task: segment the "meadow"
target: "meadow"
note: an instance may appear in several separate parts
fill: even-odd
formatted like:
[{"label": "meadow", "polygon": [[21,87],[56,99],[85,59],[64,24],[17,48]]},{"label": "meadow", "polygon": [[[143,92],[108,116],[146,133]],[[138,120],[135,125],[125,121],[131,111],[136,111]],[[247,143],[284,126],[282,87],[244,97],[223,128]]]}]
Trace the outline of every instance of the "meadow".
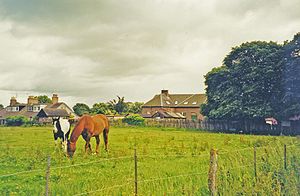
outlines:
[{"label": "meadow", "polygon": [[[50,195],[134,195],[134,148],[137,148],[138,166],[138,195],[209,195],[208,185],[209,153],[212,148],[218,150],[217,188],[220,195],[300,195],[300,177],[299,173],[300,159],[300,142],[298,137],[274,136],[261,136],[211,133],[200,131],[169,128],[123,127],[112,127],[109,134],[109,153],[104,151],[103,142],[101,137],[101,151],[99,155],[84,153],[84,139],[79,139],[74,157],[71,161],[55,146],[51,127],[0,127],[0,195],[45,195],[45,179],[48,155],[51,157],[50,178]],[[254,176],[253,159],[253,146],[257,147],[257,177]],[[284,143],[287,145],[287,168],[284,170],[283,150]],[[91,139],[93,151],[95,146],[95,140]]]}]

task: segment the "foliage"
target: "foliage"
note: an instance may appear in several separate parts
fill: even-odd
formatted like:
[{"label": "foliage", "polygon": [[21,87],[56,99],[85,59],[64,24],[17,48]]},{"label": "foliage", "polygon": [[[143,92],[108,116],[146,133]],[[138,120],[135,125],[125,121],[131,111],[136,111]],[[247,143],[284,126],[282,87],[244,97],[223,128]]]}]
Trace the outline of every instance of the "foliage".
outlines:
[{"label": "foliage", "polygon": [[233,48],[231,52],[227,55],[223,62],[224,66],[214,69],[205,76],[205,83],[207,86],[206,90],[208,98],[207,104],[202,106],[202,110],[204,114],[211,118],[220,119],[246,119],[253,118],[258,119],[273,116],[275,117],[278,111],[279,100],[276,98],[281,96],[281,85],[282,67],[280,62],[282,58],[282,46],[272,42],[255,41],[244,43],[237,47]]},{"label": "foliage", "polygon": [[1,111],[4,107],[1,103],[0,105],[0,109]]},{"label": "foliage", "polygon": [[[209,163],[209,152],[211,148],[219,149],[218,162],[217,184],[219,195],[299,195],[299,166],[300,144],[298,139],[294,137],[279,137],[227,134],[214,134],[199,131],[195,132],[176,129],[133,127],[120,128],[112,127],[109,136],[110,152],[108,153],[101,149],[101,153],[97,156],[91,155],[86,155],[84,151],[85,141],[80,137],[77,143],[77,150],[73,159],[69,160],[59,150],[55,151],[53,137],[51,133],[52,127],[0,127],[0,163],[0,195],[45,195],[45,169],[47,162],[47,157],[51,155],[50,190],[51,195],[70,195],[83,194],[90,192],[95,195],[132,195],[134,184],[134,173],[133,148],[137,147],[138,165],[138,187],[139,195],[209,195],[207,188],[207,175]],[[253,173],[253,144],[257,143],[257,140],[263,140],[262,144],[267,146],[257,147],[257,167],[258,177],[256,182]],[[283,144],[287,144],[287,160],[288,166],[287,170],[283,171]],[[95,140],[91,139],[91,143],[93,151],[95,147]],[[2,176],[11,173],[18,173],[11,176]],[[104,148],[102,140],[100,148]]]},{"label": "foliage", "polygon": [[117,95],[118,100],[112,99],[114,100],[109,101],[109,103],[108,103],[111,110],[117,112],[115,113],[121,114],[125,112],[127,112],[128,108],[127,103],[125,103],[124,99],[126,98],[118,96]]},{"label": "foliage", "polygon": [[131,113],[136,114],[140,114],[142,110],[142,105],[145,103],[139,102],[135,102],[133,103],[129,102],[127,103],[128,107],[128,112]]},{"label": "foliage", "polygon": [[24,116],[10,116],[6,118],[6,125],[9,126],[16,126],[27,125],[25,124],[30,123],[29,119]]},{"label": "foliage", "polygon": [[90,109],[89,106],[83,103],[76,103],[73,107],[73,109],[76,115],[81,116],[84,114],[88,114],[90,113]]},{"label": "foliage", "polygon": [[284,69],[283,80],[282,80],[284,92],[282,93],[284,94],[282,102],[284,103],[282,106],[282,114],[287,117],[291,117],[295,115],[299,115],[300,107],[300,33],[299,33],[295,35],[293,40],[289,42],[284,45],[284,52],[283,65]]},{"label": "foliage", "polygon": [[107,115],[112,113],[110,109],[108,104],[104,103],[95,103],[91,109],[91,113],[94,114],[102,114]]},{"label": "foliage", "polygon": [[131,125],[136,125],[141,126],[145,124],[145,119],[141,116],[137,114],[134,114],[126,116],[123,120],[123,122],[128,124]]},{"label": "foliage", "polygon": [[52,103],[52,100],[46,95],[42,95],[38,96],[38,102],[41,104],[48,103]]}]

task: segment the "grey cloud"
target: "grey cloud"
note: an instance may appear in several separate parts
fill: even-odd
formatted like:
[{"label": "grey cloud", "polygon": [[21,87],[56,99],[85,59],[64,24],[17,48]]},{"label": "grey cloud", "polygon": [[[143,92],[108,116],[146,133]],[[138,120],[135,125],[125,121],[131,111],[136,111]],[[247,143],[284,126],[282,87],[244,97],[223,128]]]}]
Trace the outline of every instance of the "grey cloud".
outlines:
[{"label": "grey cloud", "polygon": [[213,67],[221,65],[223,59],[232,47],[246,41],[257,40],[267,40],[282,41],[291,38],[294,33],[300,29],[300,2],[296,0],[242,0],[238,1],[232,0],[225,1],[221,0],[202,1],[196,0],[183,1],[179,0],[146,0],[142,1],[134,0],[103,0],[99,1],[61,0],[44,1],[38,0],[19,1],[15,0],[1,0],[0,5],[0,41],[2,45],[0,49],[0,90],[39,92],[59,92],[73,101],[84,99],[90,103],[97,100],[107,100],[117,95],[122,95],[132,100],[146,100],[162,88],[167,88],[176,93],[204,92],[204,75]]}]

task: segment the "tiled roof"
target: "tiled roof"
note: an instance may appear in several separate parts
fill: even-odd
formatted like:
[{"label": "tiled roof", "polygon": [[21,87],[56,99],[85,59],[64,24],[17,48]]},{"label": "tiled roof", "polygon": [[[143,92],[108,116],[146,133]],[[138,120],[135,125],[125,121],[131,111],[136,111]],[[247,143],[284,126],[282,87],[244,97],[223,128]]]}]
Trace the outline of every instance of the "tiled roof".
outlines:
[{"label": "tiled roof", "polygon": [[206,95],[204,94],[165,94],[161,93],[163,94],[156,95],[149,101],[144,104],[143,107],[200,107],[200,105],[206,102]]},{"label": "tiled roof", "polygon": [[153,118],[157,117],[168,118],[183,119],[185,119],[185,117],[179,113],[176,113],[168,111],[159,111],[155,113],[152,117]]},{"label": "tiled roof", "polygon": [[10,111],[5,110],[7,109],[2,109],[0,112],[0,119],[4,119],[10,116],[24,116],[28,118],[32,118],[36,116],[37,112],[33,112],[27,111],[27,107],[25,107],[20,111],[14,111],[16,112]]}]

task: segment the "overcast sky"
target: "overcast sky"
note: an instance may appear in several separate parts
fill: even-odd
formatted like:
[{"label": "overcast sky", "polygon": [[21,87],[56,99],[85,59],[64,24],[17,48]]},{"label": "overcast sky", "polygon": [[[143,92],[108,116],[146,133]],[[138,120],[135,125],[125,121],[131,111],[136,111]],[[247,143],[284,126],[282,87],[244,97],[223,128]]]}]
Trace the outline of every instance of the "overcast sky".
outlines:
[{"label": "overcast sky", "polygon": [[295,33],[300,31],[300,0],[123,0],[0,0],[0,103],[7,105],[11,96],[17,95],[19,102],[25,102],[28,95],[33,95],[58,93],[62,101],[67,102],[71,106],[77,102],[91,104],[97,102],[107,101],[119,95],[124,96],[126,101],[147,101],[163,89],[168,89],[172,93],[204,93],[204,75],[214,67],[220,66],[224,57],[232,47],[247,41],[261,40],[282,42],[293,37]]}]

